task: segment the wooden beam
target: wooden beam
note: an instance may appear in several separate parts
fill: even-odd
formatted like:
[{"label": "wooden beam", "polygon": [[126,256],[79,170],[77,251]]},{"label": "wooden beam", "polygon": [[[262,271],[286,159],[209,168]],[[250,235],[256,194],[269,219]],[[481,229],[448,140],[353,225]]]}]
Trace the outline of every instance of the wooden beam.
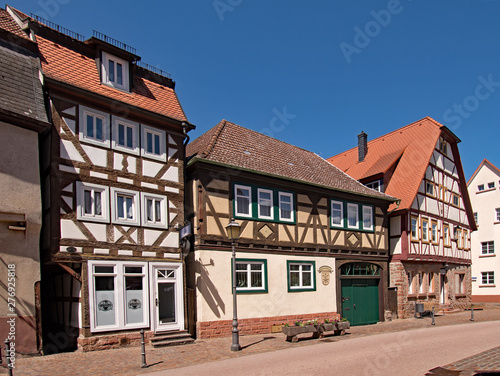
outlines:
[{"label": "wooden beam", "polygon": [[61,263],[55,263],[58,265],[67,272],[73,277],[81,283],[82,282],[81,277],[81,275],[65,264]]}]

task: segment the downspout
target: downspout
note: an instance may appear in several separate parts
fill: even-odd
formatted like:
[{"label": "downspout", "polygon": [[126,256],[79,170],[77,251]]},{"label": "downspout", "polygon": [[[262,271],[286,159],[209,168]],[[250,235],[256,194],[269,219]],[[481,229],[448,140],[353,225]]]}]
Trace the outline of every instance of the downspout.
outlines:
[{"label": "downspout", "polygon": [[185,139],[183,143],[183,185],[184,193],[183,197],[184,213],[184,224],[180,225],[183,226],[186,224],[185,210],[186,208],[186,196],[185,191],[186,193],[187,173],[187,164],[186,151],[186,147],[190,140],[190,138],[187,133],[188,123],[186,122],[182,122],[181,125],[183,130],[183,134]]}]

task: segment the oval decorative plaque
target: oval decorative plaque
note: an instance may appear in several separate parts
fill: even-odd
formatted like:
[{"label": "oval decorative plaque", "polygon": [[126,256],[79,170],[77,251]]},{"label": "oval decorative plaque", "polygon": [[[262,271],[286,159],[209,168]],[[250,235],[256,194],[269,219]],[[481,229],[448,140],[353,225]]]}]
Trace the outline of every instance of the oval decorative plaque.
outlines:
[{"label": "oval decorative plaque", "polygon": [[318,270],[321,274],[321,278],[323,285],[327,286],[330,282],[330,275],[333,271],[334,270],[330,267],[325,265],[326,266],[321,266]]}]

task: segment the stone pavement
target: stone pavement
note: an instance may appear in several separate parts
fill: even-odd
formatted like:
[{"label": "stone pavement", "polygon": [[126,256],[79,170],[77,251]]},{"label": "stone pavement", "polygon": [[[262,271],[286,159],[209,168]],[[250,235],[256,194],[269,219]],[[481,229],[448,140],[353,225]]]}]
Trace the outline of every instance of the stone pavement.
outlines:
[{"label": "stone pavement", "polygon": [[[427,327],[431,327],[431,320],[428,316],[422,319],[396,320],[373,325],[353,327],[343,336],[336,336],[328,335],[321,339],[311,339],[309,334],[301,335],[298,343],[290,343],[285,341],[285,335],[281,333],[241,336],[240,341],[243,350],[236,352],[230,351],[231,337],[197,340],[195,344],[175,347],[154,349],[150,345],[146,346],[147,368],[141,368],[141,354],[140,347],[133,347],[84,353],[80,351],[37,357],[17,357],[14,375],[40,376],[51,375],[135,375],[236,357],[303,346],[309,346],[323,342],[343,341],[362,336]],[[461,369],[468,372],[472,369],[483,369],[498,367],[499,357],[499,349],[493,349],[491,354],[482,353],[466,359],[466,363],[457,362],[429,372],[455,372],[453,373],[430,373],[427,375],[452,375],[469,376],[469,374],[461,373]],[[476,322],[500,320],[500,306],[491,305],[482,310],[474,311],[475,322],[469,322],[471,312],[467,311],[436,317],[436,326],[463,324],[468,322],[471,326]],[[2,369],[1,373],[6,374],[6,370]]]},{"label": "stone pavement", "polygon": [[436,368],[429,371],[425,376],[451,376],[455,375],[464,376],[473,376],[479,374],[484,374],[492,376],[496,375],[500,375],[500,346],[495,348],[482,352],[445,366]]}]

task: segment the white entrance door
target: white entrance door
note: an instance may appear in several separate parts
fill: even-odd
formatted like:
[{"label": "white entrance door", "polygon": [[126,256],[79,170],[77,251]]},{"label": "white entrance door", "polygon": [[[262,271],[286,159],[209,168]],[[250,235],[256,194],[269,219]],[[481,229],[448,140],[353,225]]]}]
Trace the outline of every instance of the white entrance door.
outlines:
[{"label": "white entrance door", "polygon": [[183,281],[183,273],[182,264],[178,263],[150,263],[150,276],[152,297],[151,301],[152,307],[151,306],[153,328],[155,332],[178,330],[184,330]]}]

